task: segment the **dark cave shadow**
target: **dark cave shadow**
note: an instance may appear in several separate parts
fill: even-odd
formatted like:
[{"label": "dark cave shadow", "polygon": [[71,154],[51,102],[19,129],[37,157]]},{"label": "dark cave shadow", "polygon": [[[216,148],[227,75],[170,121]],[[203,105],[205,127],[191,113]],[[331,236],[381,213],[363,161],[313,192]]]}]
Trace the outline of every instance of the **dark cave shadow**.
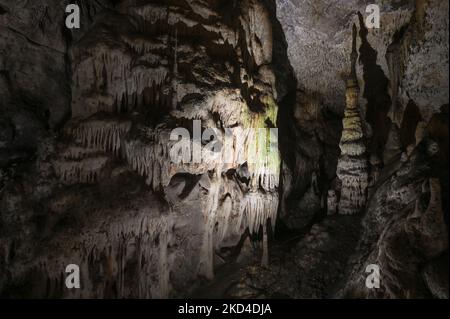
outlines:
[{"label": "dark cave shadow", "polygon": [[360,28],[359,35],[362,43],[359,49],[360,56],[359,61],[363,67],[364,91],[363,97],[367,100],[366,121],[371,125],[372,129],[373,135],[369,143],[369,153],[376,154],[381,157],[388,137],[391,121],[387,115],[391,106],[391,98],[389,94],[389,80],[384,73],[382,69],[377,63],[377,59],[378,53],[370,44],[367,39],[368,35],[368,29],[366,28],[362,14],[358,12]]}]

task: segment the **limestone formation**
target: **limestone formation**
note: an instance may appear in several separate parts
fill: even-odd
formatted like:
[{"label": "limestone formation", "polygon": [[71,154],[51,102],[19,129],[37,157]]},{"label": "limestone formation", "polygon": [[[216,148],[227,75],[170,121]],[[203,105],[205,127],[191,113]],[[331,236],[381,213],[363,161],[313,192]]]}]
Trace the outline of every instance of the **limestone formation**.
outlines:
[{"label": "limestone formation", "polygon": [[[359,88],[356,77],[356,70],[355,68],[357,56],[355,42],[354,40],[354,47],[352,54],[352,69],[350,77],[347,81],[346,106],[343,122],[343,129],[340,144],[341,154],[339,158],[337,170],[337,175],[341,182],[340,198],[339,203],[339,214],[347,215],[348,214],[355,214],[361,211],[366,202],[366,192],[368,185],[368,163],[362,121],[358,107],[358,100]],[[356,38],[356,28],[354,25],[354,39]]]},{"label": "limestone formation", "polygon": [[[15,284],[28,274],[43,272],[49,280],[60,277],[59,265],[70,261],[77,262],[88,275],[82,284],[93,288],[81,291],[79,296],[92,297],[110,294],[116,297],[165,297],[186,291],[186,285],[202,276],[212,280],[214,276],[214,255],[223,247],[238,245],[241,236],[263,234],[263,264],[268,265],[268,228],[274,229],[277,215],[280,160],[275,131],[277,121],[278,103],[285,93],[276,77],[274,45],[280,46],[273,8],[263,1],[246,0],[239,3],[189,0],[185,2],[175,1],[164,4],[157,1],[138,2],[127,0],[113,4],[100,1],[94,4],[82,2],[82,11],[90,15],[90,21],[82,20],[83,29],[70,31],[76,40],[67,47],[67,61],[70,66],[71,114],[56,141],[54,151],[49,158],[55,177],[50,188],[61,190],[62,199],[48,198],[49,202],[59,202],[54,208],[63,213],[69,204],[83,192],[107,192],[111,198],[122,192],[138,199],[126,200],[114,209],[128,217],[127,222],[112,220],[106,234],[102,236],[97,223],[112,210],[108,201],[91,204],[79,202],[71,208],[74,215],[85,214],[87,219],[73,235],[67,234],[67,245],[61,247],[52,259],[43,252],[34,257],[36,264],[9,264],[2,274],[2,288]],[[175,128],[192,129],[194,120],[201,122],[200,135],[210,128],[222,135],[231,134],[219,150],[205,148],[206,140],[198,141],[192,135],[185,145],[191,151],[201,149],[200,161],[175,162],[171,152],[177,142],[169,137]],[[97,267],[101,259],[109,266],[108,281],[99,287],[93,267]],[[159,198],[160,203],[149,202],[148,210],[137,204],[146,198]],[[134,267],[132,280],[124,282],[125,268]],[[47,246],[58,245],[55,235],[45,239]],[[7,130],[2,130],[2,142],[9,137]],[[173,267],[183,269],[175,274],[170,273]],[[122,185],[113,190],[106,185]],[[65,292],[55,291],[55,295],[65,296]],[[90,241],[89,246],[83,247],[83,241]],[[124,189],[133,188],[131,195]],[[237,174],[245,170],[245,177]]]},{"label": "limestone formation", "polygon": [[[0,0],[0,298],[442,298],[448,298],[448,138],[448,1],[318,0],[41,0],[28,1]],[[365,284],[366,266],[372,264],[381,266],[381,288],[369,290]],[[381,29],[369,29],[365,22],[367,4],[380,5]],[[68,29],[64,22],[68,3],[80,6],[80,29]],[[81,289],[70,289],[65,286],[66,268],[70,264],[79,265]],[[352,69],[347,78],[349,55]]]}]

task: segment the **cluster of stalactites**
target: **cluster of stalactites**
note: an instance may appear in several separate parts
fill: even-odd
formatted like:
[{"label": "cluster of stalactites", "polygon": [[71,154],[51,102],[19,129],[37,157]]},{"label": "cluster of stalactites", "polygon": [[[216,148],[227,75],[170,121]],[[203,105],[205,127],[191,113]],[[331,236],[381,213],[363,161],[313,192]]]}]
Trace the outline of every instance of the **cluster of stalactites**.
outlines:
[{"label": "cluster of stalactites", "polygon": [[68,127],[66,131],[70,137],[74,138],[74,143],[62,150],[60,159],[55,162],[55,169],[57,174],[62,182],[71,184],[78,183],[82,183],[87,184],[96,183],[103,175],[104,170],[110,157],[108,153],[118,156],[122,147],[122,141],[131,128],[131,122],[127,121],[103,120],[90,120]]},{"label": "cluster of stalactites", "polygon": [[253,190],[257,190],[259,188],[267,192],[276,192],[279,184],[280,168],[280,155],[276,143],[273,145],[274,134],[271,134],[269,129],[258,130],[251,130],[249,136],[247,137],[246,150],[246,155],[249,160],[248,165],[251,176],[251,182],[250,186]]},{"label": "cluster of stalactites", "polygon": [[56,174],[59,176],[61,181],[67,183],[83,183],[88,184],[97,182],[101,175],[103,170],[108,162],[108,157],[101,156],[97,157],[86,158],[81,160],[58,161],[55,165]]},{"label": "cluster of stalactites", "polygon": [[273,229],[275,225],[278,207],[278,193],[273,193],[251,192],[246,194],[243,200],[241,208],[243,216],[244,216],[243,220],[252,235],[259,232],[261,226],[265,228],[267,223],[270,219]]},{"label": "cluster of stalactites", "polygon": [[[260,190],[251,190],[247,192],[236,194],[237,190],[229,185],[225,178],[218,175],[212,180],[212,184],[209,190],[209,198],[204,210],[205,218],[205,230],[199,265],[199,272],[211,280],[214,275],[213,257],[214,249],[220,248],[230,238],[240,238],[247,228],[250,234],[259,234],[262,229],[263,237],[263,264],[268,265],[268,245],[267,236],[270,220],[272,229],[276,226],[275,225],[278,207],[278,192],[264,192]],[[221,198],[221,193],[226,193],[225,198]]]},{"label": "cluster of stalactites", "polygon": [[[72,91],[72,117],[86,117],[99,112],[115,113],[122,112],[127,112],[144,104],[144,90],[149,88],[162,86],[165,83],[168,76],[168,69],[164,66],[153,67],[133,66],[133,61],[131,57],[125,53],[118,50],[105,53],[100,49],[93,52],[93,56],[80,62],[74,72],[73,81],[75,84]],[[96,94],[92,95],[94,87]],[[157,60],[158,56],[153,59]]]},{"label": "cluster of stalactites", "polygon": [[[156,189],[162,186],[167,186],[172,176],[180,171],[195,174],[200,174],[220,167],[222,170],[235,169],[247,162],[251,178],[250,186],[253,191],[276,192],[278,187],[279,179],[279,154],[277,149],[269,147],[266,139],[259,140],[258,135],[266,135],[270,134],[267,129],[257,130],[244,130],[240,128],[233,128],[233,135],[223,146],[220,152],[203,149],[201,144],[196,147],[202,151],[201,163],[187,162],[174,163],[170,150],[177,141],[170,141],[170,130],[151,130],[151,136],[142,137],[137,136],[133,137],[128,135],[131,128],[131,121],[109,120],[91,120],[82,122],[67,129],[68,133],[74,140],[75,144],[64,151],[62,155],[67,163],[60,164],[58,173],[64,181],[79,182],[95,182],[99,172],[94,173],[95,179],[89,177],[89,167],[84,165],[81,159],[101,153],[105,156],[109,154],[124,158],[131,168],[146,179],[147,184]],[[194,148],[194,143],[200,143],[199,141],[187,140],[191,153]]]},{"label": "cluster of stalactites", "polygon": [[[174,221],[170,216],[164,215],[154,215],[143,209],[140,212],[140,217],[134,218],[130,218],[123,222],[115,223],[111,223],[104,233],[108,237],[96,238],[98,234],[92,234],[92,238],[87,241],[95,245],[92,249],[101,253],[109,254],[115,273],[112,274],[117,282],[117,292],[119,297],[123,298],[127,297],[129,292],[124,289],[128,286],[124,266],[131,261],[126,259],[134,256],[137,257],[138,272],[140,277],[138,291],[133,292],[138,298],[168,298],[170,291],[170,282],[169,278],[171,270],[171,256],[168,246],[172,239],[172,230]],[[155,273],[159,274],[155,279]]]},{"label": "cluster of stalactites", "polygon": [[[102,231],[94,230],[85,232],[77,239],[70,243],[72,248],[69,256],[62,254],[54,254],[54,258],[45,257],[33,259],[33,265],[16,266],[15,274],[22,275],[31,268],[44,278],[46,297],[91,298],[100,298],[105,296],[105,292],[120,298],[168,298],[171,289],[170,284],[170,275],[173,255],[168,248],[172,239],[173,219],[169,216],[152,215],[147,208],[140,208],[137,214],[131,218],[121,219],[120,222],[102,223]],[[81,278],[82,289],[63,289],[65,277],[62,272],[65,268],[60,265],[68,265],[68,259],[79,261],[80,273],[85,274]],[[132,265],[137,267],[139,281],[127,280],[127,266]],[[110,283],[115,283],[112,291]],[[106,213],[111,214],[110,208]],[[103,280],[99,281],[99,275]],[[61,246],[60,242],[57,247]]]},{"label": "cluster of stalactites", "polygon": [[76,127],[70,130],[70,134],[75,138],[76,142],[81,144],[87,148],[105,152],[112,152],[116,155],[118,155],[121,148],[123,138],[124,138],[131,128],[131,122],[127,121],[109,121],[97,120],[95,121],[83,122]]},{"label": "cluster of stalactites", "polygon": [[135,171],[140,175],[146,178],[146,183],[154,189],[158,189],[161,185],[166,186],[169,184],[172,170],[172,166],[170,158],[168,141],[162,141],[144,142],[137,140],[127,139],[124,143],[124,155],[125,159],[132,168]]}]

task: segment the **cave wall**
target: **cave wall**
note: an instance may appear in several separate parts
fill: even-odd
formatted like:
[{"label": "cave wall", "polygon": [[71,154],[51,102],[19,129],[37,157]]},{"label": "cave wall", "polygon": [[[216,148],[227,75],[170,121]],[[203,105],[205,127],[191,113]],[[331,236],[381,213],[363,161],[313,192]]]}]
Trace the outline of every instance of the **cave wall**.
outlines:
[{"label": "cave wall", "polygon": [[[374,1],[381,6],[381,30],[367,30],[364,24],[365,6],[373,1],[253,0],[75,1],[81,8],[81,28],[68,31],[64,26],[66,1],[0,1],[0,297],[127,297],[154,298],[187,296],[200,283],[212,279],[216,268],[228,261],[249,237],[258,249],[252,252],[270,273],[266,234],[288,229],[306,234],[290,251],[288,260],[269,276],[260,269],[262,286],[272,277],[274,294],[302,298],[344,297],[369,298],[448,297],[448,270],[448,130],[448,2],[436,0]],[[340,199],[341,182],[337,175],[346,104],[346,81],[355,47],[358,55],[355,71],[360,89],[358,107],[369,163],[369,186],[366,205],[356,217],[327,216],[330,190]],[[170,163],[170,130],[179,126],[193,134],[193,120],[201,120],[201,130],[230,128],[239,133],[248,128],[279,128],[279,151],[264,153],[263,162],[250,165],[248,159],[268,150],[258,145],[258,134],[242,134],[244,147],[225,154],[233,159],[226,166],[213,161],[184,165]],[[364,290],[361,274],[369,263],[379,264],[386,274],[383,290]],[[64,286],[65,266],[72,263],[80,264],[83,289],[68,291]],[[218,154],[208,153],[207,158],[214,159]],[[357,36],[353,42],[353,26]]]},{"label": "cave wall", "polygon": [[289,146],[295,144],[295,148],[287,147],[283,159],[283,195],[281,217],[289,228],[304,228],[325,215],[327,191],[340,187],[336,175],[337,162],[340,152],[338,146],[341,135],[345,104],[345,80],[351,66],[352,26],[356,25],[358,35],[356,44],[358,53],[357,74],[361,92],[359,96],[359,110],[364,120],[364,129],[371,161],[383,166],[399,159],[402,152],[412,150],[432,117],[445,112],[448,96],[448,3],[444,1],[399,1],[391,3],[376,1],[381,11],[381,28],[368,30],[365,25],[366,6],[374,1],[316,1],[285,0],[277,2],[277,15],[283,28],[288,44],[288,53],[297,81],[297,98],[285,118],[295,118],[289,124],[286,134]]},{"label": "cave wall", "polygon": [[[338,193],[341,186],[336,176],[337,159],[340,153],[336,148],[336,136],[340,137],[342,128],[340,124],[345,104],[345,75],[349,73],[352,42],[352,25],[356,26],[358,34],[357,41],[358,60],[356,71],[361,92],[359,99],[359,111],[363,117],[370,171],[368,202],[361,215],[361,237],[341,279],[336,285],[344,285],[338,292],[326,292],[328,296],[352,298],[448,298],[448,249],[448,170],[443,164],[448,155],[448,1],[417,1],[375,2],[381,7],[381,29],[368,30],[365,25],[365,6],[373,1],[324,2],[287,0],[278,2],[278,16],[285,32],[288,44],[288,54],[296,75],[298,84],[296,106],[290,112],[290,117],[300,113],[300,121],[289,128],[298,146],[284,158],[282,183],[284,188],[281,217],[287,227],[307,229],[314,224],[308,236],[317,236],[316,226],[323,227],[324,238],[334,231],[334,219],[325,218],[327,192]],[[364,282],[365,267],[370,264],[379,265],[382,270],[382,289],[366,290]],[[314,249],[298,245],[299,250],[311,255]],[[306,125],[310,113],[315,115],[314,125]],[[296,263],[306,263],[299,253]],[[324,244],[324,251],[332,244]]]},{"label": "cave wall", "polygon": [[[287,94],[290,69],[282,30],[276,19],[274,2],[268,1],[131,1],[77,1],[82,13],[81,28],[69,31],[63,28],[64,3],[53,4],[35,0],[32,5],[10,1],[2,2],[2,53],[2,122],[2,144],[1,251],[1,295],[12,297],[124,297],[157,298],[187,295],[201,278],[213,279],[214,267],[225,261],[220,249],[238,246],[245,236],[258,235],[263,228],[274,227],[278,208],[279,151],[258,143],[260,137],[257,128],[264,128],[265,132],[277,126],[277,110]],[[181,127],[193,134],[193,120],[201,121],[201,130],[231,128],[242,141],[241,149],[231,145],[231,160],[225,164],[214,160],[219,154],[209,153],[202,163],[178,164],[171,163],[169,135],[172,129]],[[72,263],[80,265],[83,289],[68,291],[64,285],[64,267]],[[19,156],[20,139],[31,147],[25,158]],[[32,112],[29,122],[16,122],[21,112]],[[33,12],[43,12],[40,21],[30,18]],[[13,100],[23,96],[31,96],[18,104]],[[262,254],[267,260],[267,246]]]}]

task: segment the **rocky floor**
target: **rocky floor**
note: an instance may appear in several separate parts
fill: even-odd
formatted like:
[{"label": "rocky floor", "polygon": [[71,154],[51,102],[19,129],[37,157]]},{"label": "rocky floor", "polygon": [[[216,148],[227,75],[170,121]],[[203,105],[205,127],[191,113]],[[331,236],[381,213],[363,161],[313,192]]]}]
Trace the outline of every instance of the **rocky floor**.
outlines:
[{"label": "rocky floor", "polygon": [[357,243],[359,226],[361,221],[359,216],[329,216],[319,223],[315,224],[306,234],[291,235],[283,240],[273,240],[270,249],[271,255],[269,267],[261,266],[260,261],[254,258],[239,262],[235,261],[227,264],[218,269],[215,279],[196,290],[192,297],[197,298],[231,298],[244,299],[267,298],[333,298],[339,283],[344,277],[346,267]]}]

